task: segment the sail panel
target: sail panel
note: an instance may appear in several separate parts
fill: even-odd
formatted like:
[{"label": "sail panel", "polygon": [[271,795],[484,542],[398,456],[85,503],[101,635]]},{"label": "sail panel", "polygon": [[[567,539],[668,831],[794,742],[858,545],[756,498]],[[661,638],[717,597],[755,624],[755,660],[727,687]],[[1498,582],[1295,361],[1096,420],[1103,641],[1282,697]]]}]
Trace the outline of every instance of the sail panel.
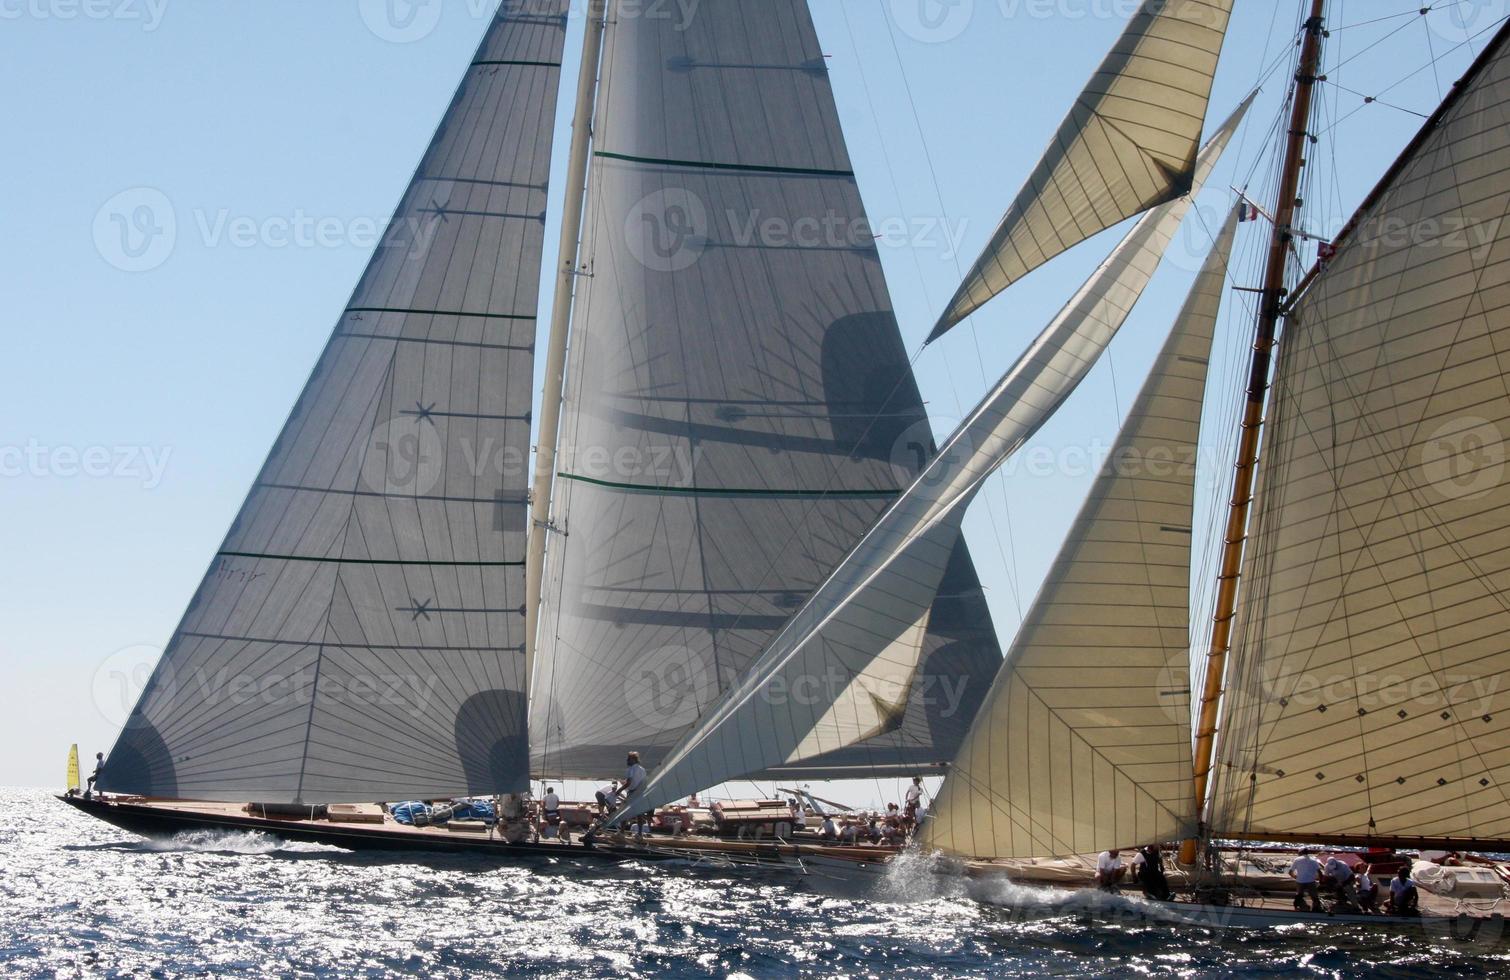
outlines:
[{"label": "sail panel", "polygon": [[355,801],[518,790],[527,780],[523,666],[523,567],[534,336],[556,93],[566,28],[566,0],[505,6],[490,27],[406,194],[292,413],[108,760],[104,788],[147,795],[275,802]]},{"label": "sail panel", "polygon": [[948,306],[928,340],[936,340],[1014,282],[1071,247],[1125,219],[1186,194],[1191,185],[1215,71],[1232,10],[1232,0],[1146,0],[1075,103],[1035,169]]},{"label": "sail panel", "polygon": [[1510,483],[1504,479],[1505,439],[1510,436],[1510,315],[1510,179],[1510,58],[1501,39],[1431,132],[1379,194],[1302,300],[1281,344],[1224,716],[1213,824],[1224,834],[1307,833],[1354,839],[1379,835],[1505,839],[1510,833],[1510,691],[1502,684],[1510,663],[1502,638],[1510,628],[1510,559],[1502,540],[1510,515]]},{"label": "sail panel", "polygon": [[[609,18],[583,253],[587,269],[575,303],[532,717],[537,773],[598,777],[621,771],[626,748],[654,764],[734,681],[920,468],[933,435],[909,366],[838,119],[822,50],[802,0],[721,1],[704,5],[689,23],[658,17]],[[900,729],[814,768],[936,765],[951,756],[1000,659],[969,556],[960,544],[953,567],[957,597],[941,601],[924,644],[924,669],[966,689],[957,706],[910,707]]]},{"label": "sail panel", "polygon": [[[1195,830],[1191,762],[1189,666],[1189,586],[1196,456],[1209,359],[1236,227],[1235,213],[1222,232],[1123,426],[1114,447],[1007,656],[1007,661],[943,787],[926,830],[925,846],[973,858],[1058,857],[1179,838]],[[1068,799],[1056,792],[1035,792],[1034,773],[1040,770],[1076,790]]]},{"label": "sail panel", "polygon": [[[700,721],[696,729],[651,779],[638,806],[657,806],[699,789],[791,761],[799,746],[819,744],[829,751],[844,744],[846,726],[824,722],[834,701],[856,680],[874,675],[878,656],[895,658],[896,644],[938,594],[948,555],[947,539],[958,536],[959,518],[987,477],[1029,439],[1079,384],[1118,331],[1153,275],[1164,252],[1191,205],[1189,198],[1163,206],[1143,218],[1104,264],[954,434],[906,492],[894,503],[776,638],[731,692]],[[1251,103],[1251,98],[1227,121],[1202,152],[1194,190],[1204,183]],[[779,695],[799,685],[834,678],[826,696],[799,703]]]}]

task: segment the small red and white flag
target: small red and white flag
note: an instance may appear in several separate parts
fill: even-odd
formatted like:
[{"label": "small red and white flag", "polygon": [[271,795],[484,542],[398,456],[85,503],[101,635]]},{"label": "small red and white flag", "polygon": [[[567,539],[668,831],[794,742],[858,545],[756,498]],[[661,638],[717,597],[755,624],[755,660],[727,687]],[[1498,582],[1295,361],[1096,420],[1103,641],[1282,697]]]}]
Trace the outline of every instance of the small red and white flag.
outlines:
[{"label": "small red and white flag", "polygon": [[1333,243],[1327,242],[1321,242],[1318,246],[1318,260],[1324,264],[1329,263],[1337,254],[1337,248]]}]

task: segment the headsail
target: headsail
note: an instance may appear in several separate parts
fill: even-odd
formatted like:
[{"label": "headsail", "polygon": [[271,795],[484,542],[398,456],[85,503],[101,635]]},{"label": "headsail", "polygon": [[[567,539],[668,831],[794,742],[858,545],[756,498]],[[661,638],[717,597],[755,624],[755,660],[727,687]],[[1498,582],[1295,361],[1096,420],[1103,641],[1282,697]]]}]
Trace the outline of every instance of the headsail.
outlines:
[{"label": "headsail", "polygon": [[[893,674],[906,637],[938,590],[949,536],[981,484],[1050,417],[1090,371],[1149,282],[1169,242],[1192,205],[1188,198],[1161,207],[1138,222],[1123,242],[949,440],[919,478],[887,512],[786,627],[731,693],[699,722],[697,728],[649,782],[640,806],[660,805],[699,789],[793,760],[804,751],[840,749],[851,733],[846,726],[826,721],[833,696],[856,697],[881,675]],[[1245,113],[1251,99],[1228,120],[1202,152],[1193,193],[1204,183]],[[793,699],[779,695],[820,678],[836,678],[828,698]]]},{"label": "headsail", "polygon": [[[825,62],[804,0],[724,0],[705,4],[685,23],[675,16],[609,17],[585,237],[568,372],[532,722],[536,772],[601,777],[621,770],[626,747],[655,763],[733,682],[922,466],[933,436],[909,366],[842,134]],[[908,706],[893,730],[840,757],[812,760],[818,773],[938,764],[951,757],[1001,660],[979,585],[962,544],[922,642],[923,670],[947,680],[963,699]]]},{"label": "headsail", "polygon": [[1076,102],[1043,157],[928,338],[931,343],[1029,272],[1080,242],[1136,214],[1187,194],[1191,187],[1215,71],[1232,9],[1232,0],[1146,0]]},{"label": "headsail", "polygon": [[1195,830],[1191,769],[1189,665],[1189,587],[1196,460],[1207,368],[1237,222],[1235,212],[1222,231],[1099,476],[1007,657],[1006,663],[935,803],[924,845],[978,859],[1066,856],[1183,837]]},{"label": "headsail", "polygon": [[1218,834],[1298,834],[1345,839],[1418,836],[1510,840],[1510,653],[1510,554],[1503,545],[1510,520],[1510,481],[1505,480],[1505,444],[1510,435],[1510,317],[1510,48],[1504,31],[1363,213],[1299,305],[1284,336],[1274,386],[1233,661],[1229,671],[1212,822]]},{"label": "headsail", "polygon": [[556,93],[565,33],[567,0],[504,5],[489,31],[366,273],[109,759],[104,789],[157,796],[278,802],[361,800],[519,790],[528,780],[523,655],[523,565],[534,335]]}]

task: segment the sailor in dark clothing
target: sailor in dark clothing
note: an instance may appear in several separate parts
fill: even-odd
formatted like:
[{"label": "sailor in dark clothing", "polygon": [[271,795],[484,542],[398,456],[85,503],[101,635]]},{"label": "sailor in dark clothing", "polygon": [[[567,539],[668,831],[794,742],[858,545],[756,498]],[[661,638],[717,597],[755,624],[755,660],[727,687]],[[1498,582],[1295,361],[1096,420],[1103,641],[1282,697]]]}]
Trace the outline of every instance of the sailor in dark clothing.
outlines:
[{"label": "sailor in dark clothing", "polygon": [[1160,901],[1167,901],[1173,896],[1165,872],[1161,849],[1156,845],[1146,845],[1140,849],[1134,863],[1135,879],[1141,886],[1146,897]]},{"label": "sailor in dark clothing", "polygon": [[96,754],[96,764],[93,773],[88,777],[84,797],[87,800],[92,798],[95,785],[102,773],[105,762],[103,752]]}]

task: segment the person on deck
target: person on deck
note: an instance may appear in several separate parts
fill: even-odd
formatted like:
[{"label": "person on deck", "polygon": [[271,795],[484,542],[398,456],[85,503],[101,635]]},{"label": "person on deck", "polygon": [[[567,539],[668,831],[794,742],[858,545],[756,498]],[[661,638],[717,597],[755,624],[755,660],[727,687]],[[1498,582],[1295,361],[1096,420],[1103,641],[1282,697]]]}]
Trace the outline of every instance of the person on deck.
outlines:
[{"label": "person on deck", "polygon": [[[623,796],[626,805],[632,805],[637,802],[648,778],[647,770],[640,762],[639,752],[632,751],[627,754],[625,776],[623,782]],[[645,826],[654,814],[636,812],[632,817],[637,839],[643,839]]]},{"label": "person on deck", "polygon": [[606,816],[608,812],[616,803],[620,790],[620,783],[615,779],[609,786],[603,787],[596,791],[595,796],[598,807],[600,819]]},{"label": "person on deck", "polygon": [[1172,896],[1164,867],[1162,853],[1158,845],[1150,844],[1140,849],[1134,859],[1134,880],[1140,884],[1146,897],[1160,901],[1168,901]]},{"label": "person on deck", "polygon": [[555,788],[548,786],[542,801],[542,809],[545,820],[553,826],[560,820],[560,800]]},{"label": "person on deck", "polygon": [[839,830],[838,825],[831,814],[826,815],[820,829],[820,836],[826,841],[837,841],[839,837]]},{"label": "person on deck", "polygon": [[86,789],[84,795],[84,799],[91,799],[93,795],[96,784],[102,773],[105,764],[103,752],[99,752],[96,756],[96,764],[93,773],[87,778]]},{"label": "person on deck", "polygon": [[909,825],[916,827],[918,812],[921,806],[923,790],[922,776],[914,776],[911,784],[907,789],[904,800],[905,804],[905,816]]},{"label": "person on deck", "polygon": [[1347,905],[1355,905],[1357,898],[1356,892],[1357,886],[1352,868],[1336,854],[1331,854],[1324,863],[1324,869],[1329,889],[1334,892],[1338,902]]},{"label": "person on deck", "polygon": [[1419,915],[1419,895],[1416,885],[1410,878],[1410,869],[1408,865],[1402,865],[1397,875],[1390,883],[1390,893],[1386,910],[1391,916]]},{"label": "person on deck", "polygon": [[1112,849],[1102,852],[1097,858],[1096,881],[1098,887],[1104,890],[1115,890],[1120,884],[1127,873],[1127,867],[1121,862],[1119,849]]},{"label": "person on deck", "polygon": [[852,846],[858,844],[859,830],[857,824],[851,820],[847,819],[843,821],[840,829],[839,836],[841,843]]},{"label": "person on deck", "polygon": [[1380,896],[1379,884],[1373,880],[1371,873],[1371,866],[1367,864],[1361,864],[1359,870],[1356,881],[1357,893],[1357,902],[1361,910],[1366,913],[1373,914],[1377,913]]},{"label": "person on deck", "polygon": [[1296,882],[1297,888],[1294,904],[1295,910],[1317,912],[1321,911],[1319,895],[1319,879],[1321,871],[1321,864],[1313,858],[1309,849],[1302,849],[1297,858],[1293,861],[1288,873]]}]

